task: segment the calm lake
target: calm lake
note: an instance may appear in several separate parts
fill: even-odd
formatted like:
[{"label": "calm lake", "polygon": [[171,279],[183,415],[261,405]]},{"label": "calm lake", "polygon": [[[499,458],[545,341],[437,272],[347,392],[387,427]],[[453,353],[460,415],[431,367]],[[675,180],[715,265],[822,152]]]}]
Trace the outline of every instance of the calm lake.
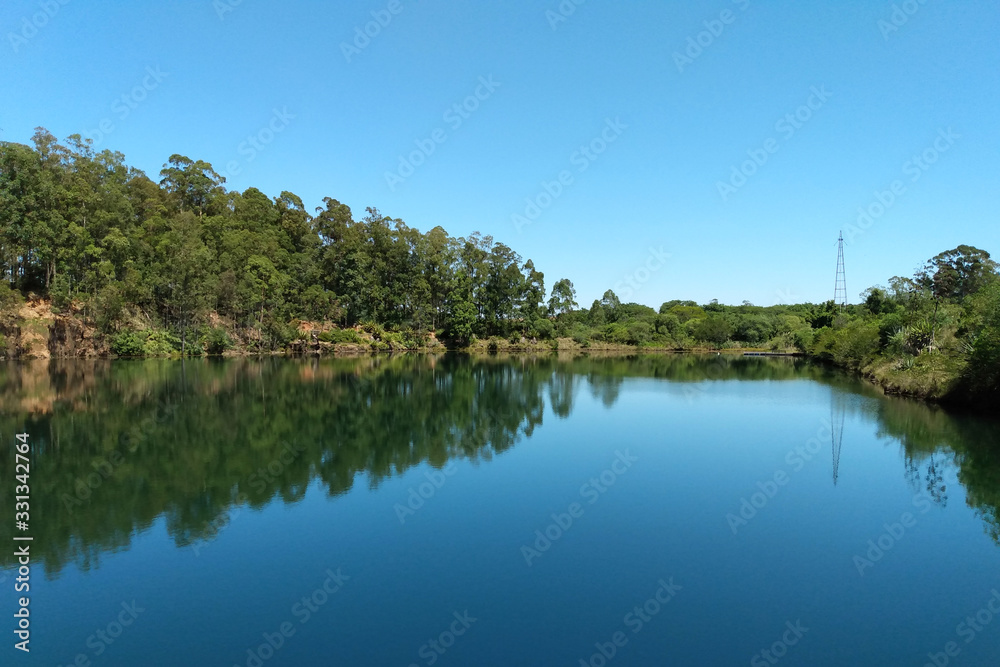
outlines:
[{"label": "calm lake", "polygon": [[[244,666],[774,665],[843,666],[997,665],[1000,657],[1000,426],[892,397],[838,372],[796,359],[679,355],[573,358],[384,357],[371,359],[32,363],[0,366],[0,488],[6,515],[0,523],[5,665]],[[15,434],[23,432],[30,443],[30,530],[14,527]],[[30,595],[30,655],[14,649],[18,597]],[[30,543],[30,593],[17,593],[17,546]]]}]

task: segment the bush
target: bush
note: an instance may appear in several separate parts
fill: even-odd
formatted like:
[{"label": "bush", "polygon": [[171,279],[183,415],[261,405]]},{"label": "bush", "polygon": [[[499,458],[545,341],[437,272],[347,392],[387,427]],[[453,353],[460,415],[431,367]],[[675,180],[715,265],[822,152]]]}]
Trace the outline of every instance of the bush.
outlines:
[{"label": "bush", "polygon": [[318,337],[320,341],[337,344],[337,343],[346,344],[367,344],[368,341],[365,341],[355,329],[335,329],[320,333]]},{"label": "bush", "polygon": [[609,343],[623,345],[629,343],[629,333],[627,327],[620,323],[615,322],[604,326],[600,338]]},{"label": "bush", "polygon": [[386,330],[382,325],[372,321],[367,321],[360,324],[361,329],[373,336],[376,341],[381,340],[386,336]]},{"label": "bush", "polygon": [[642,321],[631,322],[627,326],[627,343],[635,345],[641,345],[647,342],[652,338],[653,328],[649,323]]},{"label": "bush", "polygon": [[385,344],[389,349],[398,350],[414,349],[420,346],[418,342],[411,337],[408,333],[402,332],[386,332],[383,336],[380,342]]},{"label": "bush", "polygon": [[793,333],[785,332],[778,335],[771,339],[767,344],[768,349],[775,352],[779,352],[795,348],[797,347],[796,337]]},{"label": "bush", "polygon": [[716,346],[720,346],[732,336],[733,330],[728,320],[721,316],[712,315],[706,318],[699,320],[692,332],[694,337],[698,340],[712,344]]},{"label": "bush", "polygon": [[578,344],[584,347],[589,346],[592,332],[589,328],[582,324],[577,324],[570,331],[570,337]]},{"label": "bush", "polygon": [[140,357],[145,356],[144,344],[146,338],[138,332],[121,332],[112,338],[110,347],[112,352],[119,357]]},{"label": "bush", "polygon": [[792,335],[795,347],[800,351],[805,353],[811,349],[815,336],[814,330],[808,328],[794,331]]},{"label": "bush", "polygon": [[884,349],[890,345],[890,342],[898,331],[903,328],[903,320],[899,314],[893,313],[883,316],[879,321],[879,334],[881,347]]},{"label": "bush", "polygon": [[143,352],[145,356],[156,357],[172,356],[178,353],[181,347],[181,341],[177,336],[163,330],[153,330],[146,333],[146,339],[143,346]]},{"label": "bush", "polygon": [[835,358],[836,362],[858,367],[862,366],[873,358],[880,348],[880,344],[878,328],[876,323],[855,322],[850,323],[843,329],[839,331],[837,336],[838,340],[835,349]]},{"label": "bush", "polygon": [[834,330],[828,327],[823,327],[813,332],[812,340],[808,344],[807,351],[811,355],[831,362],[834,358],[833,350],[836,342]]},{"label": "bush", "polygon": [[233,343],[227,331],[221,327],[212,327],[203,338],[203,345],[208,354],[217,356],[232,348]]},{"label": "bush", "polygon": [[15,314],[23,303],[23,298],[19,291],[10,288],[6,281],[0,281],[0,314],[6,315],[9,314]]},{"label": "bush", "polygon": [[555,328],[552,322],[546,318],[538,318],[532,321],[529,333],[532,337],[543,339],[548,339],[552,338],[555,332]]}]

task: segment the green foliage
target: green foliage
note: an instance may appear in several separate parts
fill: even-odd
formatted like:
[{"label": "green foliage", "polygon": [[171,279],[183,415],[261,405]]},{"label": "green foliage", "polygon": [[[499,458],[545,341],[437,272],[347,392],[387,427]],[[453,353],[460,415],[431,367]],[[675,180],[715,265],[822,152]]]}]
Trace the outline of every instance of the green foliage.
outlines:
[{"label": "green foliage", "polygon": [[9,315],[15,313],[18,309],[23,304],[24,300],[20,292],[11,288],[4,280],[0,284],[0,315]]},{"label": "green foliage", "polygon": [[576,298],[576,293],[572,282],[567,279],[561,279],[554,284],[548,305],[550,314],[557,315],[568,312],[577,307]]},{"label": "green foliage", "polygon": [[589,346],[592,336],[591,330],[586,326],[580,323],[576,323],[568,333],[570,338],[579,345],[585,347]]},{"label": "green foliage", "polygon": [[368,342],[354,329],[335,329],[323,332],[318,335],[319,340],[329,343],[352,344],[362,345]]},{"label": "green foliage", "polygon": [[530,332],[532,336],[544,340],[552,339],[554,336],[555,328],[552,322],[546,318],[538,318],[532,322]]},{"label": "green foliage", "polygon": [[[48,295],[57,311],[67,311],[75,301],[83,306],[80,315],[110,335],[134,319],[149,320],[154,328],[177,332],[182,353],[202,343],[198,335],[214,312],[225,320],[230,331],[257,351],[281,348],[298,335],[288,322],[305,319],[350,327],[364,321],[388,330],[440,330],[460,344],[479,336],[524,336],[545,313],[545,274],[504,244],[478,233],[455,239],[438,226],[424,234],[370,207],[362,219],[355,219],[350,208],[333,198],[324,198],[325,207],[312,216],[298,196],[286,191],[272,199],[253,187],[242,192],[226,191],[223,178],[206,162],[175,153],[163,166],[158,184],[124,164],[120,155],[109,151],[96,154],[78,135],[61,145],[50,133],[39,129],[31,147],[0,141],[0,275],[16,276],[15,291]],[[569,314],[576,306],[572,282],[563,279],[553,290],[553,311]],[[419,346],[422,337],[407,335],[393,345]],[[544,324],[539,335],[550,335]]]},{"label": "green foliage", "polygon": [[49,293],[52,303],[53,308],[58,312],[67,309],[70,305],[72,300],[71,298],[68,277],[62,274],[57,274],[50,284]]},{"label": "green foliage", "polygon": [[627,332],[627,343],[634,345],[641,345],[647,343],[652,339],[653,333],[653,328],[648,322],[640,321],[629,322],[626,328]]},{"label": "green foliage", "polygon": [[1000,396],[1000,280],[993,280],[969,302],[973,322],[967,343],[968,363],[962,377],[968,392],[982,396]]},{"label": "green foliage", "polygon": [[202,344],[207,354],[217,356],[222,354],[233,347],[233,342],[230,337],[228,332],[222,327],[212,327],[207,330],[202,338]]},{"label": "green foliage", "polygon": [[[423,233],[370,207],[357,220],[349,207],[330,197],[313,216],[297,195],[286,191],[272,198],[252,187],[242,192],[226,190],[223,178],[206,162],[175,153],[161,169],[159,184],[125,164],[120,153],[97,152],[77,134],[62,143],[40,128],[29,146],[0,141],[0,273],[11,282],[0,286],[0,326],[9,337],[24,293],[47,295],[57,313],[71,310],[104,333],[115,354],[157,356],[224,352],[237,339],[258,353],[285,348],[300,335],[294,321],[309,319],[342,327],[320,336],[330,342],[368,344],[353,328],[361,323],[377,349],[413,349],[424,345],[427,331],[437,331],[451,344],[466,345],[478,338],[495,340],[498,348],[523,338],[550,340],[569,337],[582,346],[604,342],[611,345],[798,349],[816,357],[859,369],[894,368],[901,387],[909,376],[960,375],[968,392],[996,392],[1000,343],[1000,276],[988,252],[965,244],[932,257],[910,278],[897,276],[862,293],[863,303],[843,308],[832,302],[764,307],[670,299],[656,310],[637,303],[622,303],[612,289],[582,310],[571,280],[556,280],[546,302],[544,274],[506,245],[478,233],[455,239],[439,226]],[[126,329],[139,320],[151,331],[136,333]],[[208,326],[222,318],[226,329]]]},{"label": "green foliage", "polygon": [[[704,309],[692,304],[693,305],[677,305],[670,308],[663,314],[671,314],[675,316],[681,324],[686,323],[691,320],[705,318],[707,314]],[[663,313],[662,306],[661,313]]]},{"label": "green foliage", "polygon": [[989,252],[967,245],[961,245],[954,249],[941,253],[928,261],[915,277],[916,282],[933,293],[935,297],[961,300],[975,294],[991,280],[995,278],[998,266],[991,258]]},{"label": "green foliage", "polygon": [[145,348],[146,336],[136,332],[126,331],[115,335],[111,340],[110,346],[112,353],[120,357],[141,357],[145,356]]},{"label": "green foliage", "polygon": [[100,330],[106,333],[116,331],[119,327],[123,318],[126,304],[120,289],[117,285],[109,285],[100,291],[94,305],[96,324]]},{"label": "green foliage", "polygon": [[143,354],[148,357],[164,357],[177,355],[181,349],[182,343],[179,337],[165,330],[153,330],[146,332],[146,340],[143,344]]},{"label": "green foliage", "polygon": [[733,334],[733,329],[729,321],[724,317],[720,315],[710,315],[702,319],[699,319],[693,328],[692,333],[696,340],[708,343],[718,347],[727,341]]},{"label": "green foliage", "polygon": [[880,345],[879,332],[876,322],[852,321],[845,327],[837,332],[833,348],[834,360],[840,364],[860,368],[872,360],[879,349]]}]

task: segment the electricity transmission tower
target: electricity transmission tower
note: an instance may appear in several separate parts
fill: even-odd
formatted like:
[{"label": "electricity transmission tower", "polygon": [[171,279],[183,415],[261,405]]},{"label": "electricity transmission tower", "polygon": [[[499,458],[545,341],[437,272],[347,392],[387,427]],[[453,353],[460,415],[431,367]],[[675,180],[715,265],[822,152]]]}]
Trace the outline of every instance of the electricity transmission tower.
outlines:
[{"label": "electricity transmission tower", "polygon": [[844,240],[841,232],[838,242],[838,259],[834,302],[843,310],[847,304],[847,296],[846,277],[844,253]]},{"label": "electricity transmission tower", "polygon": [[833,484],[836,486],[839,476],[839,467],[843,437],[843,433],[846,414],[846,408],[842,399],[838,400],[837,394],[831,394],[831,428],[832,450],[832,462]]}]

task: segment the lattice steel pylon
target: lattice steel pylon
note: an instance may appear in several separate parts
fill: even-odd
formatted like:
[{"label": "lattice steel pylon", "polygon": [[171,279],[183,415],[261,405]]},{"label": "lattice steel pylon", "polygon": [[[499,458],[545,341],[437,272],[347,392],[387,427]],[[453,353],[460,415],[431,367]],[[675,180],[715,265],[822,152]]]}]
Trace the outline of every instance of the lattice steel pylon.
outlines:
[{"label": "lattice steel pylon", "polygon": [[847,297],[846,276],[844,252],[844,240],[841,232],[838,242],[838,259],[834,302],[843,310],[847,304]]}]

